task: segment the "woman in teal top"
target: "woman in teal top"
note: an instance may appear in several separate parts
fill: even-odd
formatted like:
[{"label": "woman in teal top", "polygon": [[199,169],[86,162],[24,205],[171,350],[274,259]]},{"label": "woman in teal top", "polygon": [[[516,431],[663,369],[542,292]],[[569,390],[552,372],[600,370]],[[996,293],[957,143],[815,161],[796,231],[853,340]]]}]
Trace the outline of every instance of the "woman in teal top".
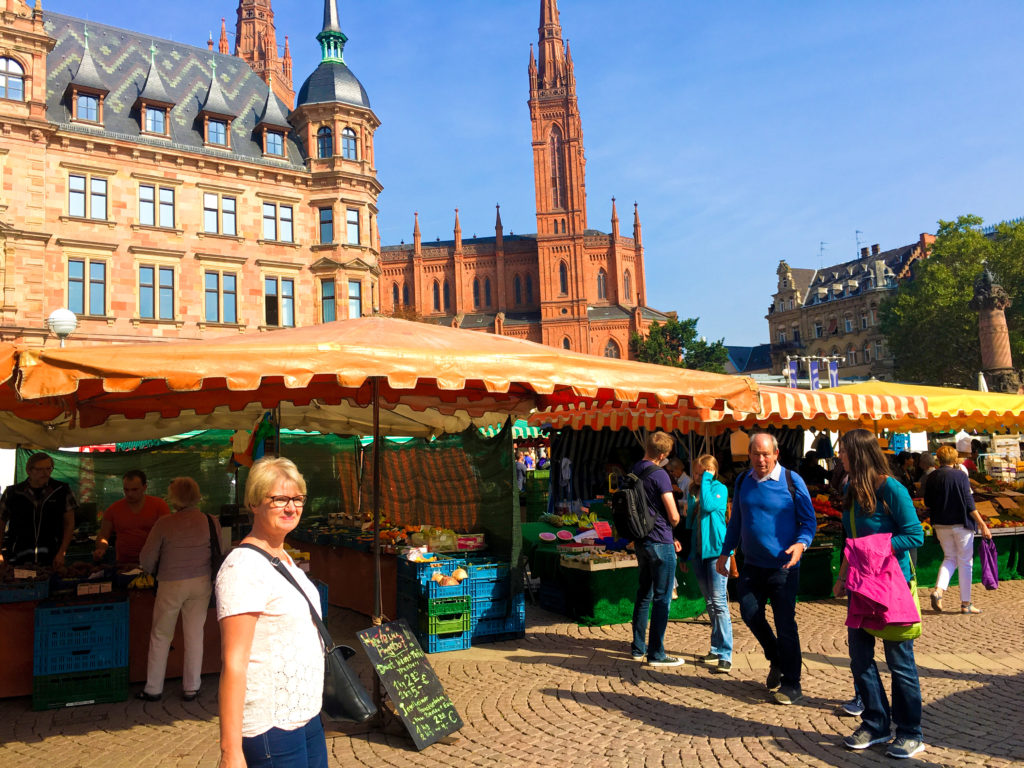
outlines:
[{"label": "woman in teal top", "polygon": [[722,553],[722,544],[725,536],[728,493],[726,486],[715,478],[718,471],[718,461],[710,454],[704,454],[697,459],[693,467],[693,478],[700,478],[699,489],[696,482],[691,482],[691,494],[688,500],[686,526],[691,531],[692,541],[690,557],[700,590],[705,599],[712,627],[710,653],[702,660],[722,674],[730,672],[733,641],[731,619],[728,606],[727,577],[719,574],[715,567],[716,560]]},{"label": "woman in teal top", "polygon": [[[892,703],[891,710],[874,658],[875,636],[860,627],[847,629],[850,663],[857,693],[864,705],[861,727],[842,741],[851,750],[863,750],[875,744],[890,743],[892,727],[895,723],[896,737],[887,747],[886,755],[897,758],[910,758],[924,749],[921,726],[922,702],[912,640],[894,641],[882,640],[884,652],[892,680]],[[858,429],[844,433],[839,442],[839,456],[848,475],[844,504],[843,523],[847,537],[882,533],[891,534],[892,551],[909,583],[912,576],[909,550],[923,544],[923,531],[907,489],[888,474],[888,464],[878,445],[876,437],[868,430]],[[833,593],[838,597],[844,595],[848,564],[844,560]]]}]

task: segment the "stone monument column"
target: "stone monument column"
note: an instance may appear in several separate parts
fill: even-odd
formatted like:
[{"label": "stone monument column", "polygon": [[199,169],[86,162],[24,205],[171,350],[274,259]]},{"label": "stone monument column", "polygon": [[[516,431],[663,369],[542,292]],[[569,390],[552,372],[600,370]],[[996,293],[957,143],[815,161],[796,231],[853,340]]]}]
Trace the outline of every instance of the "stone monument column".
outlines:
[{"label": "stone monument column", "polygon": [[1012,301],[1006,291],[996,283],[985,261],[983,273],[975,280],[973,297],[968,306],[979,313],[979,336],[983,371],[989,390],[994,392],[1017,393],[1022,391],[1022,378],[1013,365],[1008,329],[1005,317],[1005,309],[1011,305]]}]

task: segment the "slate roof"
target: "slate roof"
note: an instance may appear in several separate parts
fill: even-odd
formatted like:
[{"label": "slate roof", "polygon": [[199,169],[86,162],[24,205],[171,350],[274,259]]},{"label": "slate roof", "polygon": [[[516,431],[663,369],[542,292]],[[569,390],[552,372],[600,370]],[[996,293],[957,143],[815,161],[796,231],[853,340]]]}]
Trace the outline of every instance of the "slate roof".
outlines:
[{"label": "slate roof", "polygon": [[[826,303],[836,299],[853,297],[871,289],[884,289],[890,286],[875,280],[875,263],[880,260],[884,262],[885,275],[893,279],[900,274],[910,259],[919,248],[919,244],[915,243],[823,268],[816,271],[806,290],[804,306]],[[842,284],[844,288],[840,295],[834,295],[830,292],[822,299],[818,299],[818,288],[827,289],[837,283]],[[856,287],[848,287],[848,281],[856,282]]]},{"label": "slate roof", "polygon": [[[264,157],[260,140],[254,131],[258,118],[266,103],[268,87],[242,59],[155,37],[45,11],[45,30],[57,43],[48,55],[47,119],[67,132],[110,136],[119,140],[219,157],[232,156],[264,165],[305,170],[302,153],[293,132],[287,132],[285,158]],[[102,126],[71,122],[71,114],[65,93],[83,58],[86,24],[89,31],[89,50],[101,88],[108,91],[104,104],[104,122]],[[137,112],[133,108],[149,77],[151,44],[157,48],[155,61],[169,101],[174,104],[169,116],[170,140],[142,135]],[[231,149],[205,148],[197,117],[211,87],[211,59],[216,59],[216,74],[226,113],[235,117],[231,125]]]},{"label": "slate roof", "polygon": [[301,86],[296,97],[296,107],[311,104],[340,102],[370,109],[369,97],[361,83],[343,62],[330,60],[321,62],[317,68]]},{"label": "slate roof", "polygon": [[762,344],[754,346],[739,346],[727,345],[726,349],[731,363],[736,372],[741,374],[749,371],[772,370],[773,366],[770,353],[771,344]]}]

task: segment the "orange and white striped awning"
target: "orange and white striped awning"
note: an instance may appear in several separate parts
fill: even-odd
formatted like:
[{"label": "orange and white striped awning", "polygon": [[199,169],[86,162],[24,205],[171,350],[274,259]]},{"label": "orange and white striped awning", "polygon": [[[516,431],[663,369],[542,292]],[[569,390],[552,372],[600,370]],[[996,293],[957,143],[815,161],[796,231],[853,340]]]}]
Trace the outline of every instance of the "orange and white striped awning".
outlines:
[{"label": "orange and white striped awning", "polygon": [[727,408],[718,410],[694,408],[681,402],[672,407],[642,404],[633,405],[618,403],[597,407],[560,407],[542,410],[529,417],[530,426],[549,426],[554,428],[631,429],[694,431],[703,431],[710,424],[715,432],[734,428],[751,428],[767,426],[797,426],[838,429],[872,425],[876,422],[904,421],[920,418],[923,426],[928,416],[927,398],[921,396],[838,394],[825,390],[801,390],[763,385],[759,387],[759,408],[757,413],[734,412]]}]

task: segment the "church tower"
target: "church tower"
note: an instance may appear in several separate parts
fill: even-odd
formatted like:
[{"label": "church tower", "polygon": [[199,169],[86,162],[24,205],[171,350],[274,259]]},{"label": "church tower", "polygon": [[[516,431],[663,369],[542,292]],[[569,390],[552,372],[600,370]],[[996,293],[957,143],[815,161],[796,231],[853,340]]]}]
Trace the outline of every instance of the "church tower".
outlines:
[{"label": "church tower", "polygon": [[239,0],[237,15],[235,55],[246,61],[255,72],[289,108],[293,107],[295,95],[291,77],[292,64],[290,52],[286,46],[283,58],[278,56],[274,19],[271,0]]},{"label": "church tower", "polygon": [[575,77],[570,47],[563,42],[557,0],[541,0],[538,49],[536,59],[531,45],[529,65],[530,96],[529,103],[534,161],[539,274],[543,343],[589,353],[590,343],[586,333],[587,305],[584,282],[587,270],[584,248],[584,233],[587,227],[586,214],[585,165],[581,118],[577,102]]}]

